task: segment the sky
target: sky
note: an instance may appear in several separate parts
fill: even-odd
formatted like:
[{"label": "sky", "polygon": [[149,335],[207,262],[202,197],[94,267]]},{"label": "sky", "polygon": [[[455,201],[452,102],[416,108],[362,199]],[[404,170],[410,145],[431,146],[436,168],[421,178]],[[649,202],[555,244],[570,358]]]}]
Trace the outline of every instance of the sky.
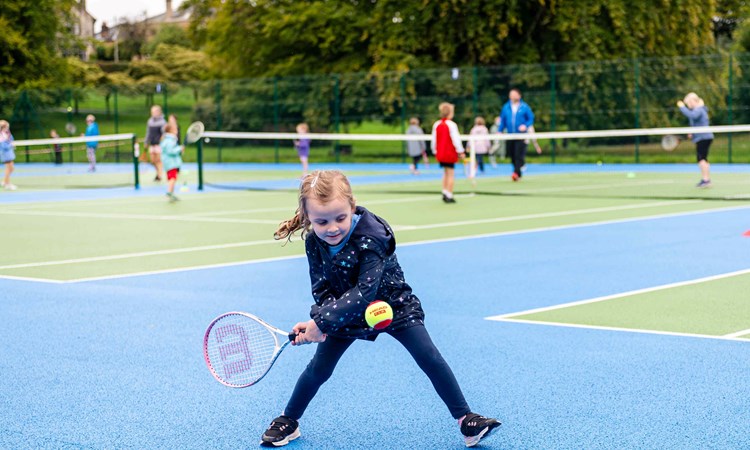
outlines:
[{"label": "sky", "polygon": [[[166,12],[166,2],[163,0],[86,0],[86,9],[96,18],[95,31],[99,31],[103,22],[111,25],[117,22],[116,18],[125,17],[133,18],[140,16],[145,11],[149,17]],[[173,0],[173,9],[177,9],[184,0]]]}]

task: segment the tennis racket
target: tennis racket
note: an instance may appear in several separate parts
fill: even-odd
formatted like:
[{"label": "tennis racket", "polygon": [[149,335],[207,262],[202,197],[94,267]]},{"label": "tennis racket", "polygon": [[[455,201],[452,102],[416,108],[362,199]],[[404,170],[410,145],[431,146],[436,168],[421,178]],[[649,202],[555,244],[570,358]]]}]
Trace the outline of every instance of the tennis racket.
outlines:
[{"label": "tennis racket", "polygon": [[664,135],[661,140],[661,144],[662,148],[666,151],[672,151],[678,146],[680,142],[680,137],[673,135]]},{"label": "tennis racket", "polygon": [[254,315],[242,312],[230,312],[221,315],[212,321],[205,333],[203,346],[204,358],[209,370],[216,380],[228,387],[243,388],[251,386],[259,382],[269,371],[283,350],[297,335],[293,333],[288,333],[270,325]]},{"label": "tennis racket", "polygon": [[185,140],[186,144],[190,144],[194,143],[200,139],[205,131],[205,127],[203,123],[199,121],[192,123],[189,127],[186,133]]}]

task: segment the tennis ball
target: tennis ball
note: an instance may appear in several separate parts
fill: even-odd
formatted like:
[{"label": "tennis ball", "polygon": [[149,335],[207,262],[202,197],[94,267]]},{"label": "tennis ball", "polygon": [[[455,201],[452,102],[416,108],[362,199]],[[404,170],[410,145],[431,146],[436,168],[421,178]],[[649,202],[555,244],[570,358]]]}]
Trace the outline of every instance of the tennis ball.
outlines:
[{"label": "tennis ball", "polygon": [[70,106],[67,107],[67,112],[72,112],[73,110],[74,109]]},{"label": "tennis ball", "polygon": [[368,325],[376,330],[380,330],[385,328],[391,324],[393,317],[393,311],[390,305],[384,301],[378,300],[369,304],[365,312],[365,318]]}]

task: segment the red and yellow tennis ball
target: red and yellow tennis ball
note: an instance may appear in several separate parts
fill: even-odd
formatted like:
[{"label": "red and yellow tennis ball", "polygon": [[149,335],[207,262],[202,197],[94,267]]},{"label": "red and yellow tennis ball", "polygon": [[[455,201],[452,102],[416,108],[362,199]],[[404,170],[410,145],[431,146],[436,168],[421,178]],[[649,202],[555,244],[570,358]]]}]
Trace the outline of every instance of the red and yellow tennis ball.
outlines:
[{"label": "red and yellow tennis ball", "polygon": [[393,319],[393,311],[390,305],[384,301],[378,300],[369,304],[365,312],[365,320],[369,326],[377,330],[381,330],[389,326]]}]

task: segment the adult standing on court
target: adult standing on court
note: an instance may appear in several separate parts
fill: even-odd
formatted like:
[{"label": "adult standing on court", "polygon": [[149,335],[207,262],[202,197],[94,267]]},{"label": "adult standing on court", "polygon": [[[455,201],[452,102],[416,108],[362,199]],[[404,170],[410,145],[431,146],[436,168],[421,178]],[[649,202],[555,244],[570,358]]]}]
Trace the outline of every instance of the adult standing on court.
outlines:
[{"label": "adult standing on court", "polygon": [[[500,123],[498,127],[499,132],[518,133],[526,133],[534,123],[534,115],[532,110],[529,105],[522,100],[522,96],[520,90],[516,88],[512,88],[509,93],[509,100],[502,108],[500,116]],[[510,156],[514,171],[512,175],[512,181],[518,181],[522,176],[522,168],[525,164],[525,157],[527,148],[527,144],[523,139],[506,141],[507,151]]]},{"label": "adult standing on court", "polygon": [[151,115],[147,122],[146,138],[144,144],[148,149],[152,164],[153,164],[156,170],[156,176],[154,181],[161,181],[162,168],[161,153],[161,149],[160,144],[166,122],[163,115],[162,108],[158,105],[153,105],[151,108]]},{"label": "adult standing on court", "polygon": [[[424,140],[418,141],[407,141],[407,154],[412,158],[412,162],[410,165],[410,170],[413,175],[418,175],[418,163],[422,158],[426,151],[426,145]],[[416,117],[412,117],[410,120],[410,125],[406,131],[406,135],[424,135],[424,131],[420,128],[420,120]]]},{"label": "adult standing on court", "polygon": [[[701,180],[696,186],[700,188],[706,188],[711,185],[710,174],[710,164],[708,160],[709,149],[714,137],[713,133],[697,133],[688,135],[696,145],[696,157],[701,174]],[[703,101],[696,93],[690,92],[685,97],[683,101],[678,101],[677,105],[680,111],[689,119],[689,123],[691,127],[700,127],[709,126],[709,121],[708,110]]]}]

